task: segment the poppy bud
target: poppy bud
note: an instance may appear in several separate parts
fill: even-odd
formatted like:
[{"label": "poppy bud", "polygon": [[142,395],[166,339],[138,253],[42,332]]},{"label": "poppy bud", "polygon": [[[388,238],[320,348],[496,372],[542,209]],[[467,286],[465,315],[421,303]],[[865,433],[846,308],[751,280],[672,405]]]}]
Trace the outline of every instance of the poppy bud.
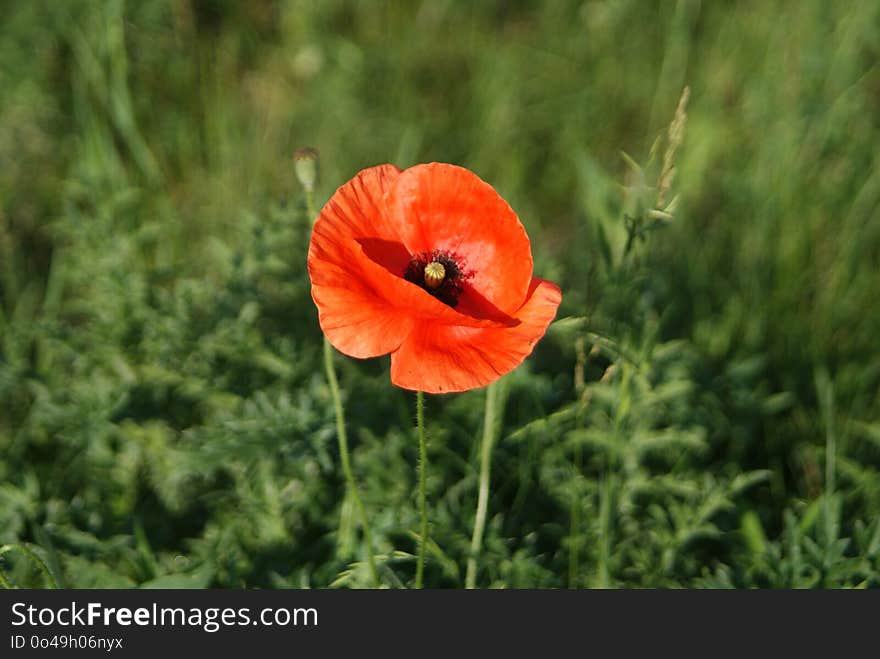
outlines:
[{"label": "poppy bud", "polygon": [[307,192],[313,191],[317,175],[317,165],[318,151],[308,146],[297,150],[294,154],[294,167],[297,178]]}]

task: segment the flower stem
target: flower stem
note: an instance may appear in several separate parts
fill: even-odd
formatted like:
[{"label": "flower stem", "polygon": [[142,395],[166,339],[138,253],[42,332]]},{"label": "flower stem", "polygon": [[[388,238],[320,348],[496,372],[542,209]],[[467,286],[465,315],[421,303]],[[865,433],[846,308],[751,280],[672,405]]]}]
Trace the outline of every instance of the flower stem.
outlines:
[{"label": "flower stem", "polygon": [[415,587],[419,589],[423,588],[423,578],[426,550],[428,539],[428,526],[426,496],[426,481],[427,459],[424,419],[424,395],[423,391],[417,391],[417,424],[419,444],[419,493],[421,522],[420,539],[415,581]]},{"label": "flower stem", "polygon": [[350,461],[344,415],[339,386],[333,363],[333,350],[328,340],[324,338],[324,363],[326,375],[330,386],[335,412],[338,443],[342,466],[347,482],[349,493],[354,502],[361,520],[365,543],[367,548],[369,566],[374,588],[379,586],[379,580],[373,550],[371,530],[365,508],[359,494]]},{"label": "flower stem", "polygon": [[568,588],[572,589],[577,588],[579,571],[579,564],[581,544],[580,532],[581,522],[581,510],[580,481],[583,468],[583,449],[580,444],[575,447],[574,464],[574,473],[570,514],[569,545]]},{"label": "flower stem", "polygon": [[[579,568],[582,539],[580,531],[581,525],[583,455],[583,447],[581,443],[577,443],[574,448],[574,472],[572,481],[570,511],[568,589],[578,588],[580,567]],[[588,357],[585,338],[581,336],[575,340],[576,360],[574,374],[574,390],[580,402],[577,408],[575,420],[575,426],[578,431],[583,430],[585,410],[589,399],[587,392],[585,378],[585,369]]]},{"label": "flower stem", "polygon": [[314,224],[317,218],[316,210],[314,200],[314,192],[310,189],[305,189],[306,205],[306,210],[310,223]]},{"label": "flower stem", "polygon": [[[371,530],[365,508],[359,493],[350,462],[344,413],[338,381],[333,361],[333,348],[325,336],[323,344],[325,372],[330,388],[334,406],[338,443],[341,461],[349,493],[354,502],[361,520],[364,538],[367,549],[368,560],[373,586],[378,588],[379,580],[374,555]],[[306,188],[306,210],[311,222],[315,222],[316,216],[313,192],[311,188]]]},{"label": "flower stem", "polygon": [[483,430],[480,454],[480,466],[478,499],[473,532],[470,548],[470,554],[467,562],[465,584],[465,589],[472,589],[476,587],[477,559],[481,549],[487,513],[491,462],[491,453],[494,440],[496,421],[496,404],[498,396],[497,382],[487,386]]}]

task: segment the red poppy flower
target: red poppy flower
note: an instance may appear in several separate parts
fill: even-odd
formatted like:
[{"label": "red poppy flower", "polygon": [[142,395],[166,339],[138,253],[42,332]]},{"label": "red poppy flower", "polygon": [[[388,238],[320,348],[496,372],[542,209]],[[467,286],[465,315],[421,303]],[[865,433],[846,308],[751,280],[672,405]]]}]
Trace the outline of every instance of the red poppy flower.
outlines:
[{"label": "red poppy flower", "polygon": [[421,164],[403,171],[390,164],[365,169],[337,190],[320,213],[313,230],[308,255],[308,267],[321,327],[331,344],[345,354],[362,359],[391,353],[391,380],[399,387],[433,393],[461,391],[487,385],[517,367],[529,354],[555,316],[562,295],[557,285],[532,276],[533,263],[529,239],[516,214],[493,188],[467,169],[445,163]]}]

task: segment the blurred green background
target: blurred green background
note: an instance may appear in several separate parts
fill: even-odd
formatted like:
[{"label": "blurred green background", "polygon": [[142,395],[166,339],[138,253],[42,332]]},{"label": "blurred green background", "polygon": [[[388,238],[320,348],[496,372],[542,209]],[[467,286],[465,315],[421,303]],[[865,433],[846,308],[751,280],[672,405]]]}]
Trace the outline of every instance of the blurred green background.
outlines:
[{"label": "blurred green background", "polygon": [[[8,0],[0,28],[0,543],[30,543],[65,587],[319,587],[368,585],[359,526],[339,468],[330,394],[321,370],[321,337],[304,267],[310,223],[292,169],[292,151],[307,144],[320,150],[319,203],[361,168],[380,163],[454,162],[473,169],[511,203],[530,233],[538,275],[559,282],[565,295],[557,323],[523,366],[502,382],[503,413],[493,457],[488,525],[476,583],[484,587],[877,587],[880,577],[880,2],[451,1],[398,2],[177,0],[107,1]],[[338,359],[355,469],[371,520],[384,585],[412,584],[417,520],[413,395],[390,385],[387,360]],[[477,494],[478,453],[485,392],[428,399],[431,538],[427,586],[462,587]],[[649,214],[671,123],[684,85],[691,89],[684,140],[675,154],[672,219]],[[24,555],[10,551],[0,561],[12,584],[40,587],[43,578]]]}]

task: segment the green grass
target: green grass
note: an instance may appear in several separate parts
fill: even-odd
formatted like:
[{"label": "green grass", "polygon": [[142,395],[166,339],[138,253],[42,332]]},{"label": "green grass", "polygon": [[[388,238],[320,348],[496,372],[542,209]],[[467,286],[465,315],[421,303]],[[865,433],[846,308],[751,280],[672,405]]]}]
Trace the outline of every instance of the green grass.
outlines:
[{"label": "green grass", "polygon": [[[503,381],[486,522],[475,582],[482,587],[878,587],[880,578],[880,4],[807,0],[798,3],[602,2],[307,2],[204,0],[21,2],[6,8],[0,35],[0,545],[28,543],[62,586],[354,587],[371,583],[356,509],[339,464],[332,399],[322,369],[322,340],[304,266],[310,223],[292,165],[293,150],[309,144],[321,152],[318,202],[363,167],[389,161],[401,167],[434,160],[466,165],[492,184],[516,209],[531,236],[537,274],[560,283],[564,296],[559,319],[527,363]],[[387,358],[365,361],[337,359],[355,475],[370,519],[383,585],[413,585],[419,525],[413,395],[390,386]],[[426,586],[463,587],[476,508],[485,391],[427,398],[430,532]],[[676,154],[674,218],[627,249],[628,224],[645,222],[662,163],[666,132],[685,84],[691,88],[684,139]],[[8,552],[0,565],[13,585],[43,586],[44,574],[25,552]]]}]

